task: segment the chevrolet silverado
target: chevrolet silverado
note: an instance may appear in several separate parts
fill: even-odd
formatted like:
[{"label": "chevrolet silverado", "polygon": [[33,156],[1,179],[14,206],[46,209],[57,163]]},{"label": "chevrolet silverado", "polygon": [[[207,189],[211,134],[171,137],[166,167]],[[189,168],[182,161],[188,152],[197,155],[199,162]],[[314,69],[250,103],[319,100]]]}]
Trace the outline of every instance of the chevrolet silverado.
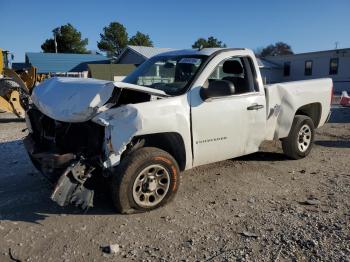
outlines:
[{"label": "chevrolet silverado", "polygon": [[147,211],[163,205],[173,198],[180,185],[180,172],[198,166],[257,152],[263,140],[281,140],[284,153],[291,159],[299,159],[307,156],[312,148],[316,128],[324,125],[330,112],[332,93],[332,79],[323,79],[278,83],[264,86],[257,62],[253,52],[247,49],[209,49],[184,50],[162,53],[147,60],[121,82],[114,82],[92,79],[66,78],[52,78],[37,86],[32,93],[30,106],[26,113],[26,120],[29,133],[24,142],[33,164],[55,184],[51,198],[61,206],[73,203],[84,208],[93,206],[94,191],[97,179],[104,178],[106,190],[111,190],[111,195],[117,211],[124,213]]}]

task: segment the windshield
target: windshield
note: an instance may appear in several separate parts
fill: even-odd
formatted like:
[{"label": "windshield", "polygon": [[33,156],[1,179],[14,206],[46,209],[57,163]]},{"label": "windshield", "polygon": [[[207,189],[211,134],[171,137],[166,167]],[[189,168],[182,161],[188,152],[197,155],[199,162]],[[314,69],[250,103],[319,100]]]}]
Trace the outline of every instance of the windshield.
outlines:
[{"label": "windshield", "polygon": [[182,93],[190,83],[196,73],[207,57],[208,56],[191,56],[187,55],[177,56],[157,56],[148,60],[141,65],[132,73],[123,80],[123,82],[139,85],[161,90],[170,95],[176,95]]}]

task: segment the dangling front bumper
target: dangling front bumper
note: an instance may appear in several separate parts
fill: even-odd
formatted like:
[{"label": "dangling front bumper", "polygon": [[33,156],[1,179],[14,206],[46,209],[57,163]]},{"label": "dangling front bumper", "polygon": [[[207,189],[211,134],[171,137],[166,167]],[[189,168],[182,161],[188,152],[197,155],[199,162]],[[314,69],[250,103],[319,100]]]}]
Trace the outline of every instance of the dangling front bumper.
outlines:
[{"label": "dangling front bumper", "polygon": [[93,205],[94,190],[87,187],[86,184],[88,180],[92,175],[93,168],[89,167],[84,163],[84,159],[80,158],[80,160],[74,153],[59,154],[47,152],[37,152],[38,148],[30,134],[24,140],[24,145],[33,164],[49,181],[55,185],[55,187],[50,198],[60,206],[65,206],[69,204],[74,204],[81,207],[83,209],[87,209],[94,206]]}]

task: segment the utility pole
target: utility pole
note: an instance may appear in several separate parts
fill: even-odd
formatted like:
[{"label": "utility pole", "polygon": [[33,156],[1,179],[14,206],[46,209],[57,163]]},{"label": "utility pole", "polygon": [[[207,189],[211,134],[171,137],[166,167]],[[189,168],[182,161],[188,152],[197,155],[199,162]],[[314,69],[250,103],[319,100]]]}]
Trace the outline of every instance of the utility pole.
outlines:
[{"label": "utility pole", "polygon": [[337,40],[335,43],[335,49],[338,49],[339,42]]},{"label": "utility pole", "polygon": [[60,28],[58,27],[56,28],[52,31],[54,36],[55,53],[58,53],[57,42],[57,35],[60,31]]}]

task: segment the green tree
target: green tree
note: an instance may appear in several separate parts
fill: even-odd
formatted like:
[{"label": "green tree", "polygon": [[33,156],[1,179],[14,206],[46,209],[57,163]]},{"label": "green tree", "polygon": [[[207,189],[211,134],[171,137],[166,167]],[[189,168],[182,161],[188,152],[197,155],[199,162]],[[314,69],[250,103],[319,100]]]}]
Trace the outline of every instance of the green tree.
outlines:
[{"label": "green tree", "polygon": [[293,50],[292,50],[291,46],[283,42],[277,42],[277,43],[269,45],[266,47],[260,50],[259,50],[257,55],[263,57],[270,56],[274,56],[285,55],[294,54]]},{"label": "green tree", "polygon": [[129,39],[129,40],[128,44],[138,46],[144,46],[153,47],[153,43],[150,38],[149,35],[141,33],[142,32],[137,31],[137,33]]},{"label": "green tree", "polygon": [[201,48],[213,48],[217,47],[222,48],[226,47],[226,44],[222,43],[222,41],[220,41],[212,36],[211,36],[207,38],[209,39],[201,38],[197,39],[192,46],[192,48],[196,49]]},{"label": "green tree", "polygon": [[[85,46],[89,43],[87,38],[83,39],[81,37],[81,33],[69,23],[52,30],[56,36],[57,50],[58,53],[89,53]],[[55,42],[54,38],[50,38],[45,41],[41,46],[43,52],[48,53],[52,53],[56,52]]]},{"label": "green tree", "polygon": [[98,48],[102,51],[106,51],[108,56],[118,55],[121,53],[122,49],[126,47],[128,43],[128,36],[125,26],[120,23],[116,22],[112,22],[106,27],[104,27],[103,32],[104,33],[100,34],[101,39],[97,44]]}]

